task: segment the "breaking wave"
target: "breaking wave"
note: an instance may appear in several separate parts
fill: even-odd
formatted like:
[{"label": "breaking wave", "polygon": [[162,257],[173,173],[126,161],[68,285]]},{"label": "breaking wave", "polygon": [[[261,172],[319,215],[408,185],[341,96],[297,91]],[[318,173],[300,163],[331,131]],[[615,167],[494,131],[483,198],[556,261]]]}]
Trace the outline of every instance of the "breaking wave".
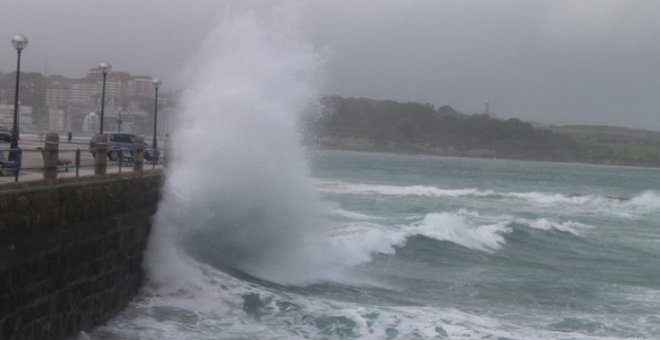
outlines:
[{"label": "breaking wave", "polygon": [[340,182],[318,181],[317,186],[319,191],[328,193],[378,195],[397,196],[414,196],[439,198],[446,197],[452,198],[463,197],[492,198],[518,199],[538,206],[553,206],[565,204],[600,206],[605,206],[609,207],[616,206],[627,208],[645,209],[650,210],[660,208],[660,193],[653,191],[646,191],[630,198],[592,195],[556,193],[548,192],[503,192],[491,190],[484,190],[473,188],[451,189],[417,185],[411,186],[398,186]]},{"label": "breaking wave", "polygon": [[[561,232],[570,234],[574,236],[582,236],[583,231],[594,227],[583,223],[571,221],[562,222],[546,218],[532,219],[517,218],[506,215],[494,216],[482,215],[473,211],[462,209],[454,212],[442,212],[430,213],[412,223],[403,225],[385,225],[364,220],[347,223],[338,224],[330,234],[330,241],[333,247],[344,251],[344,260],[352,266],[370,262],[373,255],[377,253],[391,255],[396,254],[397,248],[404,247],[410,238],[416,236],[421,236],[438,241],[447,242],[474,250],[489,253],[499,250],[506,245],[505,236],[513,231],[514,226],[521,226],[539,230]],[[346,211],[338,211],[338,215],[343,215]]]},{"label": "breaking wave", "polygon": [[569,233],[576,236],[581,236],[581,231],[592,228],[593,227],[583,223],[571,221],[563,222],[558,222],[550,220],[546,218],[542,218],[533,220],[523,219],[516,219],[514,222],[524,224],[534,229],[544,230],[548,231],[553,230]]},{"label": "breaking wave", "polygon": [[660,193],[653,191],[646,191],[632,198],[626,202],[626,205],[634,207],[638,207],[650,209],[660,209]]},{"label": "breaking wave", "polygon": [[299,145],[300,140],[299,127],[301,117],[318,98],[314,85],[323,59],[300,34],[298,13],[295,8],[277,8],[270,16],[261,16],[249,11],[227,17],[206,39],[200,51],[204,51],[196,62],[190,87],[183,99],[182,121],[173,135],[173,159],[164,188],[164,197],[155,216],[155,226],[146,260],[148,273],[152,283],[167,285],[187,280],[186,265],[177,265],[182,253],[189,253],[186,244],[197,243],[192,249],[199,260],[224,266],[267,280],[284,284],[307,284],[341,277],[339,262],[325,241],[327,225],[323,217],[323,207],[307,174],[306,160]]}]

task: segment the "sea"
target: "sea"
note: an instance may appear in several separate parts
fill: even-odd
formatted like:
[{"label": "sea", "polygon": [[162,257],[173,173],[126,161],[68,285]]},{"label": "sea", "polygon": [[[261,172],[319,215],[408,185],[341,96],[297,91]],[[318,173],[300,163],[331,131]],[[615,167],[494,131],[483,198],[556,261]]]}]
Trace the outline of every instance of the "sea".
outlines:
[{"label": "sea", "polygon": [[296,8],[284,7],[268,12],[228,12],[201,45],[186,71],[186,85],[178,120],[170,134],[166,179],[143,262],[145,286],[125,310],[93,330],[79,334],[78,339],[170,340],[183,339],[660,339],[660,169],[642,168],[322,150],[300,146],[308,133],[301,122],[324,112],[318,105],[327,62],[333,56],[309,41]]},{"label": "sea", "polygon": [[659,169],[485,159],[476,159],[335,151],[314,151],[310,157],[311,177],[330,226],[326,241],[345,254],[339,258],[349,263],[346,272],[310,283],[274,276],[281,284],[254,276],[224,263],[213,247],[215,233],[203,234],[181,247],[195,276],[190,288],[162,290],[147,286],[129,308],[88,336],[101,339],[374,339],[656,339],[660,334],[660,196],[653,188],[660,188]]}]

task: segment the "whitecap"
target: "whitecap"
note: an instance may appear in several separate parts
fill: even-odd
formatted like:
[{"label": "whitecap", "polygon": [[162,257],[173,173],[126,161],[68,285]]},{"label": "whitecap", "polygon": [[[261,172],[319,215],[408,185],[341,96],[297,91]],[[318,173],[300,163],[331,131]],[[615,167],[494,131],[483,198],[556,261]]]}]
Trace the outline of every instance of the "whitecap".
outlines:
[{"label": "whitecap", "polygon": [[506,222],[481,225],[470,220],[468,215],[457,213],[433,213],[426,215],[422,221],[406,228],[409,236],[420,235],[441,241],[447,241],[472,249],[488,252],[492,252],[499,249],[506,243],[502,234],[510,233],[512,229],[506,226]]},{"label": "whitecap", "polygon": [[549,231],[555,230],[557,231],[569,233],[576,236],[581,236],[581,231],[592,228],[594,227],[580,222],[570,221],[560,222],[545,218],[533,219],[532,220],[528,219],[519,218],[514,220],[515,223],[522,224],[526,225],[534,229],[544,230]]},{"label": "whitecap", "polygon": [[647,214],[656,211],[660,208],[660,193],[653,191],[646,191],[629,199],[619,197],[587,194],[543,192],[539,191],[522,192],[498,191],[474,188],[467,188],[451,189],[420,185],[404,186],[355,183],[336,181],[316,181],[317,190],[323,193],[351,194],[356,195],[375,195],[409,197],[452,198],[484,198],[517,200],[529,206],[537,208],[545,208],[565,207],[571,211],[582,211],[589,213],[606,214],[610,216],[629,219],[641,214]]},{"label": "whitecap", "polygon": [[625,206],[655,210],[660,209],[660,193],[653,191],[644,191],[644,192],[632,198],[628,201],[624,203]]}]

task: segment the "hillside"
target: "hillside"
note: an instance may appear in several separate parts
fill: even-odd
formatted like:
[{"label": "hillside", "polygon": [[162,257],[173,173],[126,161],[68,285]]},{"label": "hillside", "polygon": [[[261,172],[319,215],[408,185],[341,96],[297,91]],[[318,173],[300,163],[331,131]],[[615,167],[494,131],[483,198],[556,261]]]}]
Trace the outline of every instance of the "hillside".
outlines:
[{"label": "hillside", "polygon": [[323,97],[324,113],[313,125],[316,132],[314,143],[320,147],[326,148],[373,151],[417,153],[458,156],[565,161],[578,161],[582,156],[582,151],[574,139],[544,129],[540,129],[518,119],[499,120],[483,114],[467,115],[456,111],[448,106],[436,108],[428,104],[410,103],[400,103],[388,100],[376,100],[361,98],[345,98],[337,96]]},{"label": "hillside", "polygon": [[555,133],[568,136],[575,140],[585,152],[582,160],[586,162],[614,164],[619,164],[653,166],[660,166],[660,132],[638,129],[633,129],[621,127],[603,126],[575,125],[571,126],[555,126],[548,128]]},{"label": "hillside", "polygon": [[447,106],[436,108],[432,105],[409,102],[401,103],[389,100],[377,100],[362,98],[346,98],[338,96],[328,96],[321,100],[324,110],[322,115],[309,122],[314,132],[308,142],[319,148],[458,156],[552,161],[566,161],[605,164],[660,166],[660,132],[605,126],[562,126],[538,127],[515,118],[506,120],[497,119],[484,114],[467,115]]}]

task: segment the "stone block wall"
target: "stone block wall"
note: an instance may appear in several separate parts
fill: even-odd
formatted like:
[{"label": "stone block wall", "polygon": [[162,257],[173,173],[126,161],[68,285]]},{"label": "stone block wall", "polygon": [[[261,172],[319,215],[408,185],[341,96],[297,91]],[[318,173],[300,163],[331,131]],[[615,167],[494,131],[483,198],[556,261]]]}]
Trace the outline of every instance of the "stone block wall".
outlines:
[{"label": "stone block wall", "polygon": [[34,182],[0,187],[0,340],[34,339],[63,339],[99,324],[126,306],[141,286],[143,275],[141,264],[151,225],[151,217],[156,209],[163,177],[160,172],[132,173]]}]

